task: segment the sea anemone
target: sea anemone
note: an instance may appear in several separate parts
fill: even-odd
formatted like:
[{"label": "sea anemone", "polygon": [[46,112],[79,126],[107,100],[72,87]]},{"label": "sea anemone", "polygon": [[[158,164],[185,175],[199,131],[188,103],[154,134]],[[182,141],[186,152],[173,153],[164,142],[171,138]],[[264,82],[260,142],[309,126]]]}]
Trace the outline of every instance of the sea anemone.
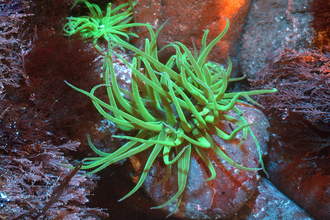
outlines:
[{"label": "sea anemone", "polygon": [[[106,14],[104,17],[99,5],[89,3],[87,0],[77,0],[72,7],[72,8],[76,6],[79,2],[85,3],[88,8],[91,14],[87,16],[73,17],[66,17],[70,21],[65,24],[63,30],[65,35],[70,36],[78,33],[82,36],[86,38],[93,38],[93,43],[96,48],[102,53],[104,52],[97,43],[98,39],[102,37],[109,43],[109,40],[113,38],[114,35],[118,36],[119,35],[125,37],[129,40],[129,36],[138,37],[138,35],[127,30],[129,27],[140,26],[144,26],[147,24],[139,23],[129,23],[132,17],[130,17],[132,8],[131,7],[136,5],[137,2],[128,1],[131,3],[123,4],[113,9],[111,7],[112,3],[108,3]],[[117,13],[126,6],[130,6],[125,12]]]},{"label": "sea anemone", "polygon": [[[207,61],[207,57],[212,48],[219,41],[229,28],[229,20],[224,30],[208,46],[206,42],[208,30],[203,34],[201,50],[199,54],[195,48],[194,56],[186,46],[179,42],[170,43],[165,47],[173,47],[176,52],[165,65],[158,60],[156,39],[163,25],[155,33],[151,25],[146,24],[152,38],[146,39],[144,52],[129,44],[114,35],[112,39],[113,43],[136,53],[131,64],[121,57],[110,45],[104,60],[104,84],[97,85],[89,93],[68,83],[74,89],[90,97],[98,111],[107,119],[117,124],[119,128],[125,131],[130,131],[134,130],[138,132],[136,136],[112,136],[129,140],[127,143],[113,153],[106,153],[99,150],[89,141],[91,148],[100,157],[89,157],[84,159],[83,169],[95,169],[85,175],[95,173],[114,163],[151,148],[150,154],[138,183],[122,200],[133,194],[143,184],[152,165],[162,151],[163,158],[167,171],[165,178],[157,184],[163,183],[169,178],[173,164],[177,163],[178,190],[174,196],[165,203],[153,208],[163,208],[178,199],[176,206],[171,214],[175,212],[181,201],[182,194],[186,186],[190,164],[191,151],[195,150],[208,167],[211,175],[206,181],[210,181],[216,177],[215,170],[205,151],[211,149],[230,164],[245,171],[255,171],[261,169],[242,166],[233,160],[217,146],[211,137],[211,133],[229,141],[236,137],[237,132],[243,131],[243,137],[237,147],[243,143],[249,132],[254,139],[258,148],[261,166],[264,168],[258,143],[250,128],[252,124],[248,124],[244,118],[242,113],[234,104],[242,102],[239,98],[244,97],[251,102],[257,104],[248,96],[264,93],[272,93],[277,89],[226,93],[228,82],[239,80],[243,78],[230,78],[232,64],[228,58],[228,68],[224,69],[220,64]],[[113,53],[132,70],[132,87],[130,91],[118,87],[113,65],[112,57]],[[216,126],[219,121],[229,121],[238,127],[229,134],[221,130]],[[106,89],[109,99],[107,103],[94,95],[96,90],[102,87]],[[237,115],[239,120],[225,113],[232,109]],[[143,66],[145,73],[140,73]]]}]

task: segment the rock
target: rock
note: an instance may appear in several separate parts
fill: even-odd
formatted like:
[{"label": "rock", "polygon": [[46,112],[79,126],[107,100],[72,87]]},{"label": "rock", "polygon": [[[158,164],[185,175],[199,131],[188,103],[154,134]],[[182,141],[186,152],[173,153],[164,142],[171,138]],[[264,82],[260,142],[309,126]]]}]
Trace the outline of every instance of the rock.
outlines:
[{"label": "rock", "polygon": [[269,154],[269,161],[267,166],[271,180],[276,186],[280,190],[284,193],[301,207],[302,207],[311,215],[317,219],[330,219],[330,177],[329,160],[330,150],[329,146],[318,152],[311,153],[301,150],[296,150],[289,147],[282,142],[278,142],[272,135],[272,142]]},{"label": "rock", "polygon": [[[246,202],[253,194],[256,189],[258,181],[258,177],[257,172],[247,172],[236,168],[230,165],[211,150],[210,149],[207,153],[217,173],[216,179],[205,183],[203,180],[209,178],[209,174],[207,168],[201,158],[193,150],[187,185],[183,195],[182,202],[174,216],[189,219],[209,219],[230,217],[236,213]],[[165,204],[178,190],[176,168],[172,170],[172,174],[168,181],[161,185],[153,186],[165,176],[166,171],[161,159],[153,165],[145,182],[144,187],[147,193],[157,205]],[[249,135],[242,146],[236,148],[242,133],[241,131],[235,140],[226,142],[217,137],[212,136],[216,143],[233,159],[237,162],[247,167],[259,167],[259,160],[258,153],[253,138]],[[261,147],[262,155],[266,155],[266,142],[268,139],[268,134],[266,130],[268,123],[263,114],[258,110],[249,106],[238,105],[238,108],[242,111],[248,123],[255,122],[259,124],[251,127]],[[228,123],[219,122],[218,127],[229,133],[231,129]],[[169,214],[173,209],[176,203],[173,203],[163,209]],[[148,153],[137,156],[142,164],[148,157]],[[230,115],[234,116],[234,112],[229,112]]]},{"label": "rock", "polygon": [[[157,0],[140,0],[135,7],[136,17],[136,22],[143,23],[149,23],[157,28],[169,19],[168,23],[163,28],[157,40],[159,49],[171,42],[179,41],[185,45],[193,51],[192,43],[192,39],[197,47],[200,48],[203,35],[205,30],[209,29],[208,43],[221,33],[226,25],[226,20],[223,18],[228,18],[230,22],[230,26],[228,31],[224,37],[219,41],[211,52],[209,60],[223,64],[227,64],[227,55],[232,59],[234,70],[238,68],[236,59],[239,49],[239,41],[243,30],[246,17],[251,4],[251,0],[232,1],[228,0],[209,0],[205,1],[185,0],[169,0],[165,1]],[[147,36],[148,32],[145,27],[137,27],[132,30],[139,34],[140,38],[138,42],[144,42],[144,38]],[[167,60],[172,54],[174,50],[164,50],[159,55],[160,60]],[[117,5],[122,3],[126,3],[126,1],[116,1]]]},{"label": "rock", "polygon": [[262,97],[257,101],[265,107],[265,114],[269,116],[270,126],[268,130],[271,134],[271,147],[267,166],[270,176],[270,180],[285,194],[314,217],[318,219],[330,219],[330,201],[329,197],[330,185],[329,171],[330,140],[329,112],[328,108],[323,108],[330,105],[329,94],[329,85],[330,81],[328,76],[329,60],[328,53],[314,50],[310,50],[306,52],[298,52],[294,50],[286,49],[279,56],[275,56],[269,64],[259,72],[254,84],[258,88],[260,86],[267,86],[274,87],[279,91],[266,97]]},{"label": "rock", "polygon": [[241,209],[237,214],[230,219],[233,220],[252,220],[259,219],[257,220],[276,219],[290,219],[309,220],[313,219],[303,210],[283,194],[268,180],[262,177],[258,184],[257,189],[253,196]]},{"label": "rock", "polygon": [[294,1],[290,0],[261,0],[257,1],[254,1],[249,12],[246,23],[245,31],[242,38],[242,45],[240,62],[242,74],[249,76],[246,78],[255,78],[257,72],[265,65],[265,61],[280,48],[287,47],[298,51],[302,51],[310,47],[313,38],[312,31],[309,26],[308,20],[309,11],[307,1],[301,0]]},{"label": "rock", "polygon": [[[103,119],[92,127],[91,130],[90,135],[92,142],[100,150],[108,153],[113,152],[122,146],[126,141],[120,140],[116,138],[112,138],[112,135],[119,134],[123,134],[121,130],[119,130],[116,124],[106,119]],[[113,66],[115,73],[118,86],[131,92],[131,68],[127,67],[125,63],[113,54],[112,56],[113,62]],[[126,54],[121,50],[116,50],[115,48],[116,53],[120,54],[125,60],[131,62],[132,58],[131,54]],[[104,89],[98,89],[103,92],[97,97],[105,100],[109,98],[105,89]],[[97,70],[102,77],[103,73],[103,56],[102,60],[98,62],[99,66]],[[88,151],[91,152],[91,150]]]}]

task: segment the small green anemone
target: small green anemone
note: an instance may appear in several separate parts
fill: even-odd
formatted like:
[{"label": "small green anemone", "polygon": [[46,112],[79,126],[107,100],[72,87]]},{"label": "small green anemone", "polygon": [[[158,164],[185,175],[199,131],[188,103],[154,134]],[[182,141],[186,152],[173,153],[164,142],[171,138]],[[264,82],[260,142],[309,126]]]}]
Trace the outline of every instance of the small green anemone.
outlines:
[{"label": "small green anemone", "polygon": [[[65,35],[70,36],[79,33],[82,37],[89,38],[93,38],[93,44],[99,51],[103,53],[103,51],[97,43],[98,39],[102,37],[104,39],[108,42],[115,36],[122,36],[129,39],[129,36],[138,37],[138,35],[127,30],[128,28],[136,26],[144,26],[147,24],[139,23],[129,23],[133,17],[129,17],[134,13],[131,12],[133,8],[137,3],[130,0],[129,3],[123,4],[113,9],[111,3],[108,4],[105,16],[98,5],[89,3],[87,0],[76,0],[72,8],[81,2],[85,3],[91,14],[87,16],[73,17],[67,17],[69,22],[65,24],[63,30]],[[119,13],[119,11],[126,7],[129,7],[126,11]]]},{"label": "small green anemone", "polygon": [[[86,174],[87,175],[95,173],[114,163],[151,148],[150,154],[138,183],[131,192],[121,199],[125,199],[138,190],[145,180],[152,165],[158,156],[162,155],[167,171],[165,178],[157,184],[163,184],[169,177],[171,173],[172,165],[177,164],[178,190],[173,197],[163,204],[155,208],[163,208],[178,199],[172,215],[178,207],[187,183],[191,153],[194,149],[208,167],[211,175],[206,181],[210,181],[216,177],[216,172],[210,160],[205,152],[206,149],[211,149],[231,165],[246,171],[255,171],[260,169],[242,166],[233,160],[215,144],[210,134],[214,134],[225,140],[231,141],[240,130],[244,133],[238,147],[242,144],[249,133],[254,139],[258,148],[261,166],[265,173],[258,142],[249,127],[254,124],[248,124],[244,118],[242,112],[234,105],[242,101],[238,99],[242,96],[254,104],[258,104],[248,96],[275,92],[277,89],[226,93],[228,82],[239,80],[243,78],[230,78],[232,64],[228,57],[228,68],[224,69],[221,65],[207,61],[207,57],[210,51],[226,32],[229,26],[228,20],[224,31],[207,46],[206,42],[208,30],[204,33],[202,40],[202,48],[198,54],[195,48],[194,56],[186,46],[179,42],[175,42],[165,46],[174,48],[176,52],[165,65],[158,60],[156,40],[162,25],[155,34],[150,24],[147,25],[152,39],[146,39],[144,52],[114,36],[111,41],[136,53],[131,64],[110,48],[104,58],[104,84],[95,86],[90,92],[84,91],[68,83],[74,89],[90,97],[98,111],[107,119],[117,124],[119,128],[125,131],[138,130],[136,137],[126,136],[112,136],[129,140],[124,146],[112,153],[106,153],[99,150],[89,141],[90,146],[99,157],[93,157],[85,158],[83,169],[95,169]],[[132,71],[132,86],[131,91],[120,88],[117,83],[112,60],[113,53],[126,64]],[[229,121],[238,127],[230,133],[224,132],[216,126],[219,121]],[[105,88],[109,98],[108,102],[103,101],[95,96],[95,91],[101,87]],[[232,110],[238,115],[238,120],[224,112]],[[141,74],[141,67],[145,69]]]}]

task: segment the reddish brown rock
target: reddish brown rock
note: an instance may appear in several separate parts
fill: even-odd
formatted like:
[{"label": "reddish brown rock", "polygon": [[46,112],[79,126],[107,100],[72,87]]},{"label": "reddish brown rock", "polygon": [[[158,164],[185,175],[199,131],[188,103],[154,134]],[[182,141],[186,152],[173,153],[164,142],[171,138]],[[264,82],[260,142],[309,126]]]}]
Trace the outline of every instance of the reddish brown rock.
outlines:
[{"label": "reddish brown rock", "polygon": [[[169,42],[179,41],[192,49],[192,38],[199,49],[201,45],[201,40],[205,30],[210,29],[208,37],[209,42],[221,33],[226,25],[226,20],[223,18],[228,18],[230,22],[230,27],[223,39],[219,41],[211,52],[209,59],[216,62],[223,63],[227,63],[227,56],[231,57],[235,68],[235,57],[238,53],[240,36],[243,30],[243,26],[252,0],[239,0],[235,1],[225,0],[210,0],[206,1],[184,0],[140,0],[135,8],[136,16],[136,22],[145,23],[149,23],[157,28],[167,20],[170,19],[161,32],[158,38],[158,48],[160,49]],[[139,27],[132,30],[139,34],[142,40],[148,32],[144,27]],[[164,50],[160,56],[161,61],[167,59],[172,52]],[[123,1],[117,1],[118,6]]]},{"label": "reddish brown rock", "polygon": [[[236,213],[254,193],[258,182],[258,176],[256,172],[247,172],[236,168],[230,165],[217,155],[211,149],[207,153],[217,173],[216,179],[208,182],[203,181],[209,177],[208,169],[200,157],[193,150],[187,185],[183,195],[182,202],[174,216],[189,219],[213,219],[216,217],[229,217]],[[152,198],[157,205],[165,204],[178,190],[176,168],[172,169],[172,177],[162,185],[152,186],[163,178],[166,172],[165,168],[161,162],[156,162],[150,171],[144,185],[148,195]],[[243,145],[236,149],[236,147],[242,134],[240,132],[234,141],[226,142],[217,137],[213,137],[216,142],[232,159],[241,164],[248,167],[259,167],[259,159],[255,143],[249,134]],[[268,123],[264,115],[258,110],[254,108],[246,106],[238,106],[243,112],[244,116],[249,123],[255,122],[259,124],[251,127],[256,137],[259,141],[263,156],[266,152],[266,142],[268,139],[268,134],[266,130]],[[223,130],[230,133],[230,127],[227,122],[223,123],[221,122],[217,125]],[[174,210],[175,202],[164,208],[165,212],[169,213]],[[138,156],[140,160],[145,160],[148,156],[148,154],[142,156]],[[230,112],[230,113],[233,117],[234,113]],[[135,161],[134,164],[140,164]]]},{"label": "reddish brown rock", "polygon": [[311,153],[301,150],[290,148],[285,145],[285,143],[275,141],[276,139],[272,137],[272,147],[270,148],[268,168],[271,180],[277,187],[280,190],[284,193],[301,207],[302,207],[311,215],[317,219],[330,219],[330,177],[329,160],[330,150],[329,146],[317,152]]}]

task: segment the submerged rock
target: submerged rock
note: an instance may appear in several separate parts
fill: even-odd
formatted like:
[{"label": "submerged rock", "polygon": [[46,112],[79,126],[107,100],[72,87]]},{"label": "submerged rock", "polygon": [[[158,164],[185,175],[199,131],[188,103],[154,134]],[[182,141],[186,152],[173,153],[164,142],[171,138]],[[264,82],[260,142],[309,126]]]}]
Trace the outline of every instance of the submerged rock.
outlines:
[{"label": "submerged rock", "polygon": [[283,145],[278,144],[274,141],[272,141],[272,146],[270,149],[268,168],[270,175],[270,179],[279,189],[316,219],[330,219],[330,174],[329,163],[330,147],[324,148],[320,151],[316,153],[307,153],[302,150],[296,150],[288,147],[288,145],[282,144]]},{"label": "submerged rock", "polygon": [[[205,30],[209,29],[208,39],[208,43],[222,32],[226,25],[226,20],[223,18],[228,18],[230,22],[230,28],[226,34],[215,46],[210,53],[209,60],[220,63],[227,63],[227,55],[232,59],[233,65],[233,76],[236,75],[239,68],[236,57],[239,52],[240,46],[239,41],[244,28],[244,24],[252,1],[250,0],[239,1],[221,0],[195,1],[196,0],[169,0],[165,1],[155,0],[140,0],[135,7],[135,12],[136,22],[143,23],[149,23],[158,29],[164,22],[168,21],[160,33],[157,42],[159,50],[170,42],[179,41],[185,45],[193,51],[193,40],[198,49],[202,47],[201,42]],[[175,51],[168,48],[158,55],[161,60],[166,61]],[[148,33],[145,27],[135,27],[134,32],[138,33],[141,39],[147,37]],[[117,0],[116,4],[126,3],[126,0]]]},{"label": "submerged rock", "polygon": [[[206,182],[204,180],[208,178],[210,174],[205,164],[195,151],[192,151],[191,161],[188,179],[186,188],[183,194],[182,201],[178,209],[174,214],[175,217],[179,217],[187,219],[206,219],[225,218],[234,215],[249,199],[253,194],[257,187],[258,179],[257,171],[249,172],[238,169],[229,164],[211,149],[206,152],[212,163],[216,171],[217,175],[214,180]],[[144,187],[147,193],[157,205],[165,204],[178,190],[177,182],[176,165],[172,170],[172,175],[164,184],[155,186],[154,184],[162,180],[166,173],[166,170],[161,158],[159,161],[154,163],[144,184]],[[230,141],[225,141],[213,134],[212,137],[218,146],[229,156],[235,161],[244,166],[257,168],[259,166],[259,157],[257,148],[253,139],[249,134],[244,143],[238,149],[236,147],[242,136],[242,132],[238,132],[237,139]],[[262,156],[266,154],[266,142],[268,139],[268,133],[266,130],[268,123],[264,115],[258,110],[252,107],[245,105],[239,105],[238,107],[242,112],[248,123],[259,123],[250,127],[260,143]],[[132,160],[138,170],[144,168],[136,164],[143,164],[148,157],[148,153],[141,155],[137,155],[138,161]],[[225,132],[230,133],[235,125],[229,125],[229,123],[220,121],[218,127]],[[165,207],[163,211],[169,213],[173,211],[176,204],[175,202]],[[227,112],[230,116],[235,116],[235,112]]]},{"label": "submerged rock", "polygon": [[281,219],[290,219],[309,220],[313,220],[306,212],[293,202],[276,188],[270,181],[265,178],[261,178],[261,179],[258,183],[257,189],[251,199],[247,202],[245,204],[236,215],[232,217],[231,220],[244,220]]}]

